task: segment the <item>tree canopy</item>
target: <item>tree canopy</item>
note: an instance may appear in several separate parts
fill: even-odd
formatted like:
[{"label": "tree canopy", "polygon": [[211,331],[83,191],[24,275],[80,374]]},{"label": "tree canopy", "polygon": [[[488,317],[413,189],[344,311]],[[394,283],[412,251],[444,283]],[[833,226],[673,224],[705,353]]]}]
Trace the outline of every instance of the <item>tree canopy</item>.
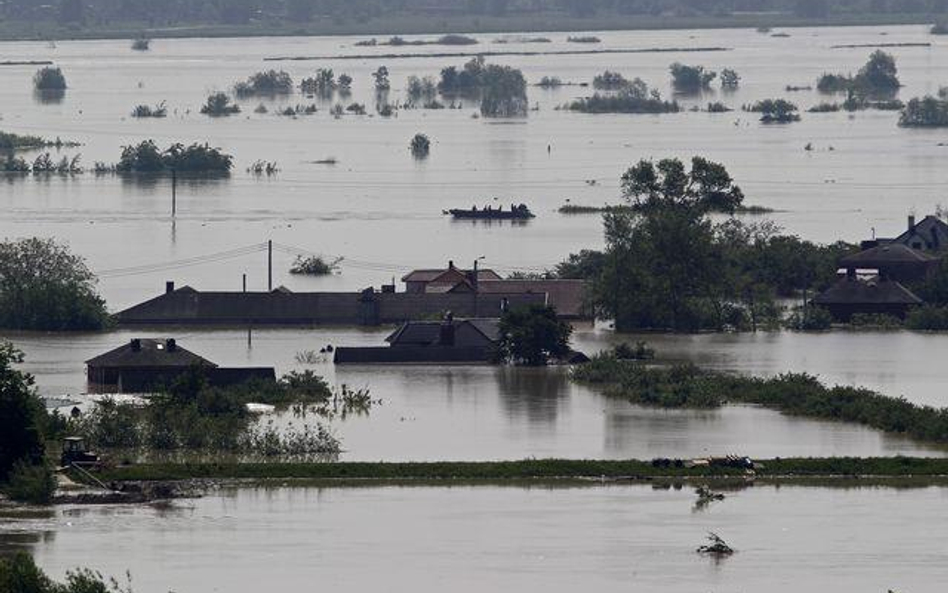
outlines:
[{"label": "tree canopy", "polygon": [[568,342],[573,330],[569,324],[558,319],[555,310],[550,306],[532,305],[526,308],[518,308],[504,312],[500,320],[500,343],[498,347],[498,356],[502,361],[531,366],[541,366],[547,364],[551,358],[564,356],[570,352]]},{"label": "tree canopy", "polygon": [[45,411],[33,388],[33,377],[13,367],[23,361],[23,355],[9,343],[0,341],[0,482],[5,482],[17,461],[36,465],[42,461],[44,450],[42,428]]},{"label": "tree canopy", "polygon": [[101,329],[107,322],[108,316],[104,301],[96,291],[96,278],[88,268],[83,258],[72,253],[66,246],[51,239],[30,238],[14,241],[0,242],[0,327],[10,329],[42,330],[47,331]]}]

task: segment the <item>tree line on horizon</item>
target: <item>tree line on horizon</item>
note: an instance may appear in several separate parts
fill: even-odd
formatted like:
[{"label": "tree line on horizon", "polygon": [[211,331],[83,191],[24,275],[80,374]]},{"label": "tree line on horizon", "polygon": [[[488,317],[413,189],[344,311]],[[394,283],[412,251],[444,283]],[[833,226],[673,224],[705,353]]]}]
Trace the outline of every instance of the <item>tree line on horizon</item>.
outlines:
[{"label": "tree line on horizon", "polygon": [[657,16],[689,18],[703,17],[724,18],[753,12],[779,13],[796,17],[814,19],[837,15],[890,14],[945,15],[948,11],[948,0],[528,0],[181,0],[58,0],[41,4],[33,0],[8,0],[0,5],[0,17],[7,20],[49,21],[72,25],[103,25],[135,22],[155,26],[189,23],[244,25],[253,22],[296,24],[319,18],[341,23],[402,15],[441,17],[455,16],[500,17],[515,14],[552,14],[580,18],[590,18],[599,15]]}]

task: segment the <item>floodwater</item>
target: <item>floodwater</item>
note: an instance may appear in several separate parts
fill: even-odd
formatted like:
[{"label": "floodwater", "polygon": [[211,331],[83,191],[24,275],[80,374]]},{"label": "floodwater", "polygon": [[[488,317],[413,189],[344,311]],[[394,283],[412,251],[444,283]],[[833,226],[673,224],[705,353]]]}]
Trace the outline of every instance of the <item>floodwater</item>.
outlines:
[{"label": "floodwater", "polygon": [[[588,387],[571,383],[564,368],[536,369],[465,366],[333,366],[326,357],[314,365],[300,365],[295,357],[301,350],[318,350],[328,344],[366,345],[382,343],[387,329],[325,328],[313,330],[287,329],[254,330],[249,348],[246,330],[191,330],[174,332],[182,346],[224,365],[276,365],[278,373],[309,368],[327,377],[331,384],[370,388],[373,397],[384,400],[366,417],[352,417],[331,423],[344,448],[343,460],[466,460],[538,457],[593,458],[643,458],[738,453],[759,457],[857,455],[944,455],[946,450],[852,425],[788,417],[769,410],[741,406],[712,411],[646,409],[603,396]],[[646,336],[666,361],[691,360],[712,367],[766,375],[793,370],[817,374],[829,382],[856,383],[921,402],[945,405],[937,348],[946,338],[907,333],[890,334],[770,334],[722,336]],[[9,337],[27,353],[23,368],[35,375],[41,392],[47,395],[80,394],[85,390],[83,361],[129,340],[138,333],[127,330],[106,333],[59,336],[20,333]],[[592,354],[617,338],[609,331],[581,325],[574,339],[578,347]],[[887,353],[877,352],[878,341],[894,338],[898,347]],[[277,421],[295,422],[288,413]]]},{"label": "floodwater", "polygon": [[[121,145],[153,137],[161,146],[176,142],[208,142],[235,155],[237,167],[229,180],[180,184],[176,221],[170,219],[170,188],[167,180],[145,182],[88,174],[71,178],[9,178],[0,180],[0,236],[44,235],[68,241],[102,277],[101,289],[115,310],[157,294],[169,278],[204,289],[237,289],[246,271],[252,289],[266,288],[264,252],[184,267],[154,266],[266,242],[345,258],[340,276],[318,279],[289,277],[292,252],[275,253],[275,282],[296,289],[356,289],[385,282],[413,268],[485,258],[485,263],[502,271],[544,269],[580,248],[601,246],[601,225],[597,216],[563,216],[554,211],[567,200],[584,204],[615,202],[620,173],[639,158],[701,155],[724,162],[744,189],[748,202],[781,210],[771,217],[788,231],[819,242],[899,233],[910,209],[925,215],[944,199],[948,132],[896,128],[897,112],[803,114],[803,122],[785,126],[763,125],[747,114],[585,115],[554,108],[592,90],[569,86],[553,90],[529,89],[529,100],[539,108],[522,121],[475,119],[473,103],[460,110],[402,110],[393,118],[347,116],[333,120],[326,102],[316,115],[294,119],[273,114],[277,107],[314,102],[297,93],[289,99],[243,101],[240,116],[214,119],[197,113],[206,96],[267,67],[284,68],[298,81],[323,66],[354,77],[352,100],[374,106],[371,72],[383,64],[391,71],[391,101],[403,101],[406,77],[432,75],[468,59],[439,57],[265,62],[265,57],[461,51],[472,48],[416,47],[354,47],[355,37],[191,39],[154,41],[150,52],[133,52],[126,40],[0,43],[3,60],[50,59],[63,68],[70,87],[61,102],[43,103],[31,93],[32,66],[0,66],[0,129],[82,142],[61,154],[81,154],[84,164],[118,161]],[[488,34],[473,49],[518,51],[727,47],[731,51],[495,57],[489,61],[521,67],[531,84],[548,74],[572,82],[588,82],[605,68],[640,77],[670,96],[668,65],[675,61],[736,70],[744,77],[739,91],[680,99],[689,106],[720,100],[735,108],[762,98],[788,96],[803,109],[827,99],[814,91],[787,93],[786,85],[813,85],[822,71],[854,71],[865,61],[872,48],[832,48],[843,44],[932,43],[932,47],[895,47],[905,100],[948,83],[948,39],[928,36],[926,26],[902,27],[788,29],[789,37],[778,38],[748,30],[605,32],[598,46],[565,43],[566,33],[549,34],[551,44],[495,44]],[[539,215],[527,225],[453,223],[441,214],[444,208],[490,203],[527,202]],[[128,116],[135,104],[164,102],[171,113],[166,120],[137,120]],[[408,141],[418,131],[434,140],[430,157],[419,163],[408,154]],[[279,175],[259,180],[245,171],[258,158],[279,163]],[[337,159],[335,166],[313,163],[330,156]],[[267,115],[253,112],[260,102],[270,107]]]},{"label": "floodwater", "polygon": [[[45,517],[13,520],[0,525],[0,543],[29,548],[41,567],[58,577],[79,564],[123,578],[128,569],[137,593],[251,592],[260,590],[289,591],[329,588],[351,591],[535,591],[758,591],[785,592],[834,590],[841,593],[890,590],[930,593],[943,591],[948,577],[948,518],[940,511],[948,501],[948,488],[834,488],[756,486],[736,492],[700,512],[692,509],[695,498],[692,488],[655,490],[648,486],[609,485],[580,487],[462,486],[317,487],[247,488],[220,491],[201,499],[174,502],[171,506],[60,507]],[[718,562],[694,552],[709,530],[718,533],[738,552]]]}]

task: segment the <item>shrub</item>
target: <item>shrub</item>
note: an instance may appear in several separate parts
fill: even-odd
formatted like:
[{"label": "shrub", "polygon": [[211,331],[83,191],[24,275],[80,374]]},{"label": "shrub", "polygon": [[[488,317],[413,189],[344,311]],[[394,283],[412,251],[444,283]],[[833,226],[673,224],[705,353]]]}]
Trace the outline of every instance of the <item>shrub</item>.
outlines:
[{"label": "shrub", "polygon": [[723,103],[719,102],[708,103],[706,111],[709,113],[725,113],[733,110]]},{"label": "shrub", "polygon": [[46,505],[51,502],[57,486],[57,482],[51,468],[46,463],[30,464],[21,460],[14,465],[6,485],[3,490],[12,500],[34,504]]},{"label": "shrub", "polygon": [[795,122],[800,120],[796,105],[783,99],[767,99],[748,106],[744,106],[745,111],[762,113],[760,120],[763,123],[788,123]]},{"label": "shrub", "polygon": [[134,108],[131,114],[132,117],[139,118],[163,118],[167,116],[167,109],[164,101],[153,107],[146,105],[139,105]]},{"label": "shrub", "polygon": [[929,305],[914,309],[909,312],[905,321],[905,326],[910,329],[917,330],[943,331],[948,330],[948,307],[940,307]]},{"label": "shrub", "polygon": [[619,360],[650,360],[655,358],[655,350],[647,345],[644,341],[637,341],[635,345],[631,346],[625,342],[620,343],[612,349],[612,356]]},{"label": "shrub", "polygon": [[542,88],[556,88],[562,86],[563,84],[560,78],[553,76],[543,76],[536,85]]},{"label": "shrub", "polygon": [[131,48],[136,51],[148,51],[150,48],[150,44],[151,40],[146,37],[139,37],[132,41]]},{"label": "shrub", "polygon": [[705,71],[703,66],[690,66],[675,62],[670,66],[670,70],[672,77],[672,86],[676,91],[688,93],[695,93],[709,88],[712,80],[717,77],[717,73],[712,71]]},{"label": "shrub", "polygon": [[842,106],[838,103],[833,103],[823,102],[813,106],[808,109],[808,112],[813,113],[822,113],[837,112],[841,110]]},{"label": "shrub", "polygon": [[255,73],[245,81],[237,83],[234,87],[234,91],[237,96],[241,98],[263,95],[275,95],[288,94],[292,93],[294,87],[292,79],[290,75],[284,71],[271,70]]},{"label": "shrub", "polygon": [[219,117],[232,115],[240,112],[239,106],[232,103],[230,98],[226,93],[220,92],[216,92],[207,97],[205,104],[200,109],[200,113],[213,117]]},{"label": "shrub", "polygon": [[830,329],[833,321],[832,316],[826,308],[810,305],[803,307],[797,307],[787,318],[784,323],[788,329],[799,331],[820,331]]},{"label": "shrub", "polygon": [[848,91],[852,85],[852,77],[839,74],[823,73],[819,78],[817,84],[817,91],[824,93],[835,93]]},{"label": "shrub", "polygon": [[430,140],[424,133],[417,133],[412,139],[410,143],[410,149],[413,156],[417,158],[422,158],[427,157],[430,151]]},{"label": "shrub", "polygon": [[588,113],[628,113],[632,114],[659,113],[675,113],[681,109],[676,101],[663,101],[659,92],[649,88],[645,82],[637,77],[616,94],[606,94],[596,93],[590,97],[580,99],[567,105],[567,109]]},{"label": "shrub", "polygon": [[899,121],[899,125],[903,127],[948,127],[948,100],[938,98],[931,96],[920,98],[914,98],[910,100],[901,113]]},{"label": "shrub", "polygon": [[296,275],[315,275],[315,276],[332,274],[338,267],[339,260],[331,262],[327,262],[318,256],[310,256],[308,257],[298,256],[290,269],[290,273]]},{"label": "shrub", "polygon": [[734,70],[729,68],[724,68],[720,74],[721,86],[722,88],[728,90],[732,90],[739,87],[741,78],[739,74]]},{"label": "shrub", "polygon": [[591,44],[596,43],[600,43],[601,39],[595,36],[570,36],[567,38],[567,42],[574,43],[587,43]]},{"label": "shrub", "polygon": [[324,97],[330,97],[335,90],[337,85],[334,74],[332,69],[326,69],[322,68],[317,70],[315,77],[304,79],[300,84],[300,88],[303,93],[310,94],[315,94]]},{"label": "shrub", "polygon": [[595,76],[593,80],[593,88],[600,90],[618,90],[629,86],[631,82],[619,73],[607,70],[600,74]]},{"label": "shrub", "polygon": [[125,173],[149,173],[173,170],[180,172],[209,173],[228,173],[233,165],[233,157],[207,144],[193,144],[186,147],[181,143],[173,144],[162,152],[152,139],[137,144],[123,147],[119,163],[115,165],[115,171]]},{"label": "shrub", "polygon": [[66,80],[60,68],[50,66],[40,69],[34,76],[34,88],[38,91],[62,91],[66,90],[67,86]]},{"label": "shrub", "polygon": [[903,327],[903,321],[896,317],[890,315],[875,313],[858,313],[853,315],[850,320],[850,325],[855,328],[886,329],[896,329]]}]

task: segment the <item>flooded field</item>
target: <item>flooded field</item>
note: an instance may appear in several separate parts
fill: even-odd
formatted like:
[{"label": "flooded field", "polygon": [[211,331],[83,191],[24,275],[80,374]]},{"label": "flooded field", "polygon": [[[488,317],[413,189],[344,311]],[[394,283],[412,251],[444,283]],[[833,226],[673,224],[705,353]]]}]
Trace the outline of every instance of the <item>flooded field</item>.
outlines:
[{"label": "flooded field", "polygon": [[[737,70],[743,78],[739,91],[678,98],[689,107],[720,99],[738,111],[723,114],[583,115],[554,108],[593,89],[566,86],[550,91],[531,86],[528,100],[539,109],[518,121],[475,119],[473,102],[458,110],[401,110],[393,118],[330,115],[331,102],[322,102],[316,115],[294,119],[273,114],[277,107],[314,102],[298,93],[288,99],[240,101],[244,112],[230,118],[208,118],[197,113],[209,91],[226,89],[262,68],[284,68],[298,81],[323,66],[354,77],[352,100],[374,106],[371,72],[385,64],[392,75],[391,102],[404,101],[407,76],[436,76],[442,67],[463,64],[467,57],[343,59],[348,54],[441,53],[445,47],[355,47],[356,37],[156,40],[148,53],[131,51],[127,41],[26,42],[0,43],[3,60],[50,59],[63,68],[69,87],[60,103],[44,103],[32,95],[31,79],[35,66],[0,67],[0,129],[82,142],[62,154],[82,154],[83,164],[118,161],[121,145],[153,137],[162,146],[174,142],[210,142],[236,155],[236,169],[229,180],[184,184],[178,190],[178,217],[171,221],[169,180],[133,181],[89,174],[71,178],[4,178],[0,184],[0,236],[51,235],[69,242],[102,277],[101,288],[113,310],[158,294],[167,278],[206,289],[238,288],[246,271],[252,290],[266,287],[265,253],[226,258],[187,267],[153,266],[272,240],[301,249],[345,258],[340,276],[317,279],[289,277],[290,253],[276,253],[276,283],[295,289],[356,289],[397,278],[410,269],[485,256],[485,263],[503,272],[549,268],[573,250],[602,245],[598,216],[562,216],[555,210],[568,199],[581,205],[615,202],[620,172],[642,157],[702,155],[724,163],[747,193],[747,202],[778,209],[771,217],[788,231],[819,242],[899,233],[910,209],[925,215],[944,199],[946,132],[897,129],[897,112],[804,114],[802,123],[769,127],[738,108],[757,99],[786,96],[805,108],[828,99],[815,91],[787,92],[784,87],[813,85],[823,71],[856,71],[872,48],[833,48],[838,45],[932,43],[931,47],[894,47],[905,99],[935,91],[948,80],[948,43],[920,26],[902,27],[795,29],[778,38],[748,30],[607,32],[595,50],[726,47],[729,51],[490,57],[490,61],[520,67],[531,84],[546,76],[584,83],[606,68],[639,77],[671,96],[668,66],[674,61]],[[451,223],[441,210],[493,202],[526,201],[539,215],[527,225]],[[482,35],[474,51],[561,51],[578,49],[561,34],[549,34],[552,44],[492,43],[494,36]],[[135,105],[168,102],[168,119],[136,120],[128,115]],[[410,158],[408,140],[423,131],[434,141],[429,158],[421,163]],[[276,177],[257,179],[244,170],[258,158],[277,162],[281,170]],[[268,56],[339,56],[313,61],[264,62]],[[336,165],[315,164],[332,156]],[[254,113],[260,102],[271,112]]]},{"label": "flooded field", "polygon": [[[332,426],[343,442],[346,460],[468,460],[537,457],[599,458],[642,458],[738,453],[756,456],[945,455],[945,448],[927,446],[853,425],[800,419],[753,407],[728,407],[714,411],[646,409],[604,397],[588,387],[571,383],[564,368],[538,369],[456,366],[334,366],[325,358],[315,365],[299,365],[295,353],[331,344],[364,345],[381,343],[388,330],[387,329],[254,330],[250,348],[245,330],[175,331],[180,344],[223,365],[276,365],[278,373],[310,367],[336,385],[367,386],[384,402],[367,416],[335,421]],[[680,336],[645,336],[667,360],[692,360],[704,366],[761,374],[803,370],[818,375],[828,382],[853,383],[921,402],[944,406],[944,373],[935,361],[946,338],[908,333],[763,334]],[[139,332],[118,331],[74,336],[23,334],[9,336],[28,355],[24,369],[36,375],[40,391],[48,395],[81,394],[85,389],[84,360],[127,341]],[[613,332],[580,326],[574,342],[590,354],[608,346]],[[898,348],[879,350],[893,339]],[[277,421],[293,422],[289,413]]]},{"label": "flooded field", "polygon": [[[701,511],[693,510],[694,490],[655,490],[647,486],[620,485],[577,487],[464,486],[242,488],[161,507],[60,507],[46,515],[9,520],[0,525],[0,546],[29,548],[40,566],[57,577],[78,564],[122,577],[128,569],[137,593],[251,592],[264,585],[274,591],[296,591],[315,587],[388,591],[574,590],[584,588],[605,591],[775,591],[824,590],[829,582],[838,593],[893,590],[932,593],[941,591],[948,576],[948,548],[943,537],[948,525],[942,510],[948,499],[946,488],[835,488],[758,486],[739,491]],[[718,563],[694,552],[709,530],[721,534],[738,552]]]}]

